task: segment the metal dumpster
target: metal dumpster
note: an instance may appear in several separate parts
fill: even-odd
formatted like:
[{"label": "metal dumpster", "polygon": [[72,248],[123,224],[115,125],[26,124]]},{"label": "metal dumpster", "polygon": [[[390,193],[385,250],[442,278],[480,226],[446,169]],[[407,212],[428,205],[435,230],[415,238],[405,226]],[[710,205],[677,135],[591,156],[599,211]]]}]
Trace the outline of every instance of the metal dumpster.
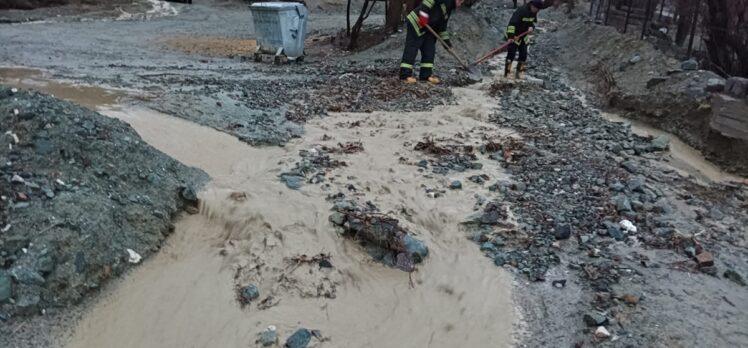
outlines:
[{"label": "metal dumpster", "polygon": [[258,47],[258,53],[270,54],[276,56],[284,56],[293,59],[303,57],[307,18],[307,9],[303,4],[287,2],[262,2],[252,4],[250,7],[253,19]]}]

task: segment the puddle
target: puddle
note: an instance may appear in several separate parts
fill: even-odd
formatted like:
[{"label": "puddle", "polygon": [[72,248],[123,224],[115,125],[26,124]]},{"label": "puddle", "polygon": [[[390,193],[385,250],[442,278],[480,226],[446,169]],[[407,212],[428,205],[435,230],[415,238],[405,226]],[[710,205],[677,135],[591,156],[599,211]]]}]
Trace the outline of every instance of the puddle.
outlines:
[{"label": "puddle", "polygon": [[[450,137],[471,128],[469,142],[481,142],[483,136],[506,135],[506,131],[485,123],[491,102],[480,90],[454,89],[465,105],[442,107],[427,113],[390,113],[386,112],[337,114],[307,123],[305,136],[281,147],[254,148],[227,134],[146,109],[103,110],[105,114],[130,123],[146,142],[184,163],[204,169],[214,180],[201,195],[200,214],[183,217],[176,224],[175,231],[161,251],[118,282],[112,283],[75,329],[66,347],[253,347],[257,334],[270,325],[277,326],[282,343],[299,327],[318,329],[331,341],[316,343],[316,347],[510,347],[514,345],[513,328],[518,319],[512,300],[512,279],[509,273],[497,267],[458,229],[459,222],[472,213],[476,193],[488,190],[466,180],[467,176],[486,172],[495,180],[505,177],[498,163],[483,159],[485,170],[442,176],[424,176],[415,165],[401,163],[401,157],[416,161],[424,156],[412,150],[414,144],[425,136]],[[415,286],[410,288],[408,274],[373,262],[358,244],[337,235],[328,220],[332,204],[323,198],[340,191],[353,196],[347,189],[349,182],[384,212],[392,212],[405,226],[428,244],[431,254],[413,275]],[[364,153],[342,155],[349,166],[332,170],[331,189],[309,184],[294,192],[278,181],[278,175],[299,160],[298,152],[321,144],[333,147],[348,141],[362,141]],[[253,279],[263,297],[272,294],[278,304],[262,311],[254,305],[242,309],[235,300],[234,275],[239,267],[259,270]],[[315,266],[289,267],[289,259],[300,254],[313,255],[323,252],[331,254],[332,270],[324,271]],[[446,192],[446,198],[429,198],[421,184],[445,188],[453,178],[465,182],[463,190]],[[335,298],[316,297],[319,286],[335,286]],[[246,192],[246,202],[229,199],[233,192]],[[336,124],[360,121],[360,126],[349,130]]]},{"label": "puddle", "polygon": [[669,151],[671,158],[669,164],[683,173],[689,174],[702,181],[707,182],[742,182],[744,179],[738,176],[724,172],[717,166],[706,160],[700,152],[682,141],[676,136],[665,131],[657,129],[643,122],[629,119],[613,113],[601,112],[602,117],[607,120],[613,122],[625,122],[630,124],[633,132],[638,135],[643,136],[651,136],[655,137],[664,136],[670,140]]},{"label": "puddle", "polygon": [[4,67],[0,69],[0,84],[4,84],[10,86],[22,89],[31,89],[43,92],[65,100],[74,102],[92,110],[96,110],[100,107],[110,106],[116,104],[118,99],[127,95],[124,91],[109,89],[93,86],[89,86],[65,82],[51,80],[44,71],[35,69],[21,68],[12,68]]}]

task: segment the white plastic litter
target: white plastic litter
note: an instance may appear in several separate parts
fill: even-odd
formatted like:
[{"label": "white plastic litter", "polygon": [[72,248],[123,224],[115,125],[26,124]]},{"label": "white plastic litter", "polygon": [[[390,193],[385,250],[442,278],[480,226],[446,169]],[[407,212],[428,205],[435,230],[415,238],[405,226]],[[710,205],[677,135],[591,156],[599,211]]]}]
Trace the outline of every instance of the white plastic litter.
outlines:
[{"label": "white plastic litter", "polygon": [[18,89],[16,88],[11,88],[11,92],[13,93],[17,93],[18,91]]},{"label": "white plastic litter", "polygon": [[633,233],[637,232],[637,228],[631,221],[627,220],[622,220],[619,224],[626,232],[630,232]]},{"label": "white plastic litter", "polygon": [[4,228],[3,227],[1,231],[0,229],[0,231],[4,233],[8,231],[9,229],[10,231],[11,225],[12,224],[7,224]]},{"label": "white plastic litter", "polygon": [[18,115],[20,113],[18,109],[13,109],[13,113],[14,115]]},{"label": "white plastic litter", "polygon": [[135,264],[139,263],[142,259],[141,255],[138,254],[138,253],[131,249],[127,249],[128,255],[129,253],[129,257],[128,261],[131,263]]}]

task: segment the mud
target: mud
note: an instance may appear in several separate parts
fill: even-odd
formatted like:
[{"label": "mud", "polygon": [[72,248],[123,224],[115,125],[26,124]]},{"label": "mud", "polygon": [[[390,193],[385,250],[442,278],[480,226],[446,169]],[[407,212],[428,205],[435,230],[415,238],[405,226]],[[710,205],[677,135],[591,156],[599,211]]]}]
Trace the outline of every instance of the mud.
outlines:
[{"label": "mud", "polygon": [[[147,114],[147,122],[137,123],[138,116],[118,116],[127,119],[146,139],[184,163],[197,166],[214,176],[212,187],[200,194],[201,214],[179,221],[167,247],[105,296],[79,326],[67,347],[112,346],[147,346],[154,341],[168,346],[217,344],[227,346],[243,346],[270,324],[278,327],[282,343],[299,325],[317,329],[332,340],[322,346],[378,347],[383,346],[513,346],[512,331],[517,319],[511,299],[511,279],[488,259],[475,252],[474,247],[458,229],[458,225],[472,210],[477,185],[436,200],[426,195],[420,185],[445,185],[446,178],[427,178],[412,165],[399,162],[400,156],[421,156],[406,145],[425,135],[452,136],[455,129],[478,127],[494,135],[503,132],[476,120],[487,116],[486,105],[441,108],[428,113],[407,113],[337,114],[308,123],[306,136],[282,148],[258,149],[245,146],[230,136],[162,115]],[[407,274],[372,261],[360,246],[337,234],[328,220],[329,205],[324,196],[344,189],[350,183],[366,192],[379,193],[365,198],[402,219],[408,228],[426,241],[432,254],[414,275],[415,288],[409,286]],[[336,182],[329,186],[306,186],[299,191],[290,191],[276,179],[284,164],[295,160],[296,152],[317,145],[348,141],[361,141],[366,151],[343,156],[350,166],[335,169]],[[272,296],[272,306],[264,311],[252,306],[240,309],[233,292],[235,281],[242,285],[257,284],[261,298]],[[312,255],[322,252],[329,254],[333,269],[320,269],[316,264],[293,267],[292,258],[301,254]],[[180,139],[160,131],[166,126],[177,134],[186,133],[204,140],[199,147],[186,152]],[[335,124],[360,121],[361,126],[351,133]],[[237,202],[229,197],[235,192],[246,192],[246,200]],[[318,296],[319,288],[334,289],[335,296]],[[232,279],[237,268],[254,270]],[[224,163],[214,163],[216,157],[226,158]],[[466,96],[479,92],[465,89]]]}]

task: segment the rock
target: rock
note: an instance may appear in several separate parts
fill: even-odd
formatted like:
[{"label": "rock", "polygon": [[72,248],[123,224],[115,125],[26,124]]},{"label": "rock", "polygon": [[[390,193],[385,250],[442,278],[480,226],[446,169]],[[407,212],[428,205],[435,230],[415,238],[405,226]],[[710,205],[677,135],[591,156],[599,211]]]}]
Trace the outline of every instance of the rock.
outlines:
[{"label": "rock", "polygon": [[557,224],[554,229],[554,235],[557,241],[558,240],[562,240],[570,238],[572,230],[572,228],[570,224]]},{"label": "rock", "polygon": [[565,280],[556,280],[552,281],[552,286],[555,288],[564,288],[567,282],[567,280],[563,279]]},{"label": "rock", "polygon": [[526,184],[522,182],[517,182],[512,185],[512,189],[519,192],[524,192],[527,188]]},{"label": "rock", "polygon": [[497,247],[491,242],[483,242],[485,243],[481,244],[480,249],[481,251],[493,254],[494,253],[498,251]]},{"label": "rock", "polygon": [[648,147],[649,152],[660,151],[664,151],[668,150],[669,146],[669,138],[665,136],[658,136],[651,141]]},{"label": "rock", "polygon": [[[739,285],[744,286],[746,286],[746,283],[742,276],[738,273],[732,270],[728,270],[724,272],[723,276]],[[2,302],[2,276],[0,273],[0,302]]]},{"label": "rock", "polygon": [[706,92],[722,92],[725,88],[725,80],[721,78],[710,78],[707,82],[705,89]]},{"label": "rock", "polygon": [[287,340],[285,344],[285,348],[306,348],[309,343],[311,339],[311,332],[304,328],[300,328],[291,336]]},{"label": "rock", "polygon": [[603,326],[599,326],[595,332],[595,336],[599,339],[605,339],[610,337],[611,335],[609,331]]},{"label": "rock", "polygon": [[617,192],[621,192],[625,190],[626,186],[619,182],[616,182],[609,185],[610,190]]},{"label": "rock", "polygon": [[608,322],[608,320],[606,316],[599,313],[594,312],[583,315],[583,319],[586,325],[590,327],[594,327],[604,325]]},{"label": "rock", "polygon": [[693,87],[689,87],[685,90],[684,94],[692,98],[701,98],[706,97],[706,93],[702,87],[694,86]]},{"label": "rock", "polygon": [[618,212],[631,211],[632,209],[631,203],[629,199],[626,195],[620,194],[613,198],[613,204],[615,205]]},{"label": "rock", "polygon": [[18,184],[24,184],[25,182],[25,181],[21,176],[17,175],[13,175],[11,179],[11,183]]},{"label": "rock", "polygon": [[451,181],[450,188],[454,190],[463,188],[462,187],[462,183],[458,180]]},{"label": "rock", "polygon": [[51,188],[47,187],[43,187],[42,190],[46,197],[51,199],[55,197],[55,193],[54,192]]},{"label": "rock", "polygon": [[419,263],[423,261],[427,257],[429,253],[428,249],[425,243],[415,238],[410,235],[406,235],[402,238],[404,246],[413,259],[414,263]]},{"label": "rock", "polygon": [[418,162],[417,166],[423,168],[427,168],[428,166],[428,161],[426,160],[422,160]]},{"label": "rock", "polygon": [[545,81],[541,79],[529,76],[525,76],[527,77],[525,79],[527,83],[538,85],[542,87],[545,85]]},{"label": "rock", "polygon": [[616,224],[609,221],[607,221],[603,223],[606,227],[607,231],[607,233],[610,237],[620,241],[624,240],[625,236],[619,224]]},{"label": "rock", "polygon": [[243,287],[241,291],[241,296],[244,301],[248,303],[249,302],[256,299],[260,296],[258,288],[254,285],[249,285],[244,287]]},{"label": "rock", "polygon": [[647,81],[646,88],[649,89],[668,80],[668,78],[666,77],[655,77],[651,78]]},{"label": "rock", "polygon": [[629,61],[630,64],[635,64],[641,61],[642,59],[640,55],[634,55]]},{"label": "rock", "polygon": [[273,345],[277,343],[278,339],[277,331],[275,326],[270,326],[260,334],[257,342],[261,344],[264,347],[268,347]]},{"label": "rock", "polygon": [[641,299],[637,296],[629,294],[625,294],[622,298],[625,304],[626,303],[628,305],[633,306],[638,304],[640,300]]},{"label": "rock", "polygon": [[660,198],[662,199],[657,200],[654,205],[654,211],[660,213],[667,214],[671,214],[673,211],[673,209],[665,198]]},{"label": "rock", "polygon": [[329,221],[336,225],[341,226],[345,223],[346,219],[346,215],[343,214],[339,212],[333,212],[329,217]]},{"label": "rock", "polygon": [[26,285],[44,285],[45,281],[44,277],[40,274],[24,266],[15,266],[10,270],[10,274],[18,283]]},{"label": "rock", "polygon": [[683,249],[686,255],[692,258],[695,258],[696,256],[696,251],[694,247],[692,246],[690,246]]},{"label": "rock", "polygon": [[622,163],[621,162],[621,167],[622,167],[631,173],[637,173],[638,169],[637,165],[632,161],[626,161]]},{"label": "rock", "polygon": [[711,253],[707,252],[703,252],[697,255],[696,256],[696,260],[700,268],[701,267],[709,267],[714,266],[714,259]]},{"label": "rock", "polygon": [[11,278],[5,271],[0,269],[0,303],[4,302],[11,298],[12,294],[12,282]]},{"label": "rock", "polygon": [[284,182],[289,189],[296,190],[300,189],[303,185],[306,179],[302,176],[295,175],[283,174],[280,178],[282,182]]},{"label": "rock", "polygon": [[520,92],[520,90],[515,88],[515,89],[512,90],[510,95],[511,95],[512,98],[515,99],[519,96]]},{"label": "rock", "polygon": [[683,61],[681,64],[681,69],[685,71],[694,71],[699,69],[699,63],[694,59],[688,59],[690,60]]},{"label": "rock", "polygon": [[724,215],[719,208],[715,207],[712,207],[709,212],[710,217],[715,220],[719,221],[724,219],[725,216]]},{"label": "rock", "polygon": [[506,265],[506,256],[502,253],[497,253],[494,257],[494,264],[497,266],[503,266],[505,263]]},{"label": "rock", "polygon": [[181,193],[181,197],[186,200],[190,202],[197,203],[198,199],[197,195],[194,189],[190,187],[186,187],[182,189]]},{"label": "rock", "polygon": [[643,178],[639,176],[635,176],[630,178],[627,182],[627,187],[630,191],[635,192],[643,192],[643,186],[645,182]]},{"label": "rock", "polygon": [[742,98],[748,95],[748,78],[738,77],[731,77],[726,81],[725,88],[725,92],[734,97],[738,98]]}]

